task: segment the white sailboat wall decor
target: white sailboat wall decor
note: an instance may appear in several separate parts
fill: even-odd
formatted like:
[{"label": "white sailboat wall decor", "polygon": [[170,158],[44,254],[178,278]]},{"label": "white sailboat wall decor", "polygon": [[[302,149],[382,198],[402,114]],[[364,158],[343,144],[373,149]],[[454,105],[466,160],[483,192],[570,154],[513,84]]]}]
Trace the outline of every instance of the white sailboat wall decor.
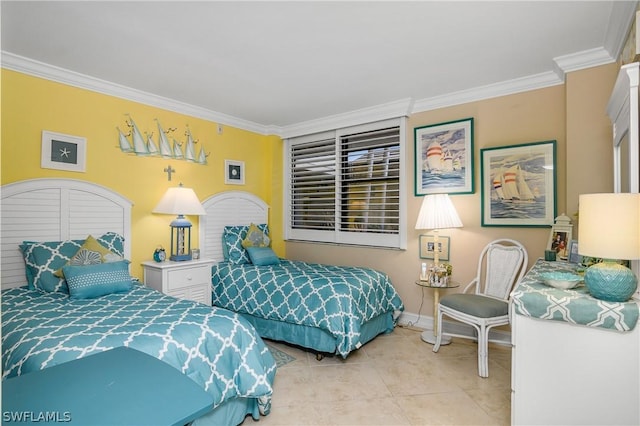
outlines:
[{"label": "white sailboat wall decor", "polygon": [[134,154],[138,156],[160,156],[165,159],[185,160],[197,164],[206,165],[209,154],[205,153],[204,144],[201,144],[198,152],[195,145],[200,142],[194,138],[188,126],[185,131],[186,141],[182,143],[174,138],[169,141],[168,134],[176,130],[176,128],[169,128],[165,131],[158,119],[154,119],[156,122],[158,132],[157,143],[153,138],[153,132],[145,132],[145,138],[135,122],[128,113],[127,115],[126,125],[131,129],[126,135],[117,125],[118,137],[118,144],[119,148],[123,153]]},{"label": "white sailboat wall decor", "polygon": [[152,138],[152,132],[151,134],[147,134],[147,148],[149,155],[154,156],[155,156],[159,155],[159,151],[155,143]]},{"label": "white sailboat wall decor", "polygon": [[206,165],[207,163],[207,159],[208,155],[206,154],[204,150],[204,146],[201,145],[201,146],[198,157],[197,163],[202,165]]},{"label": "white sailboat wall decor", "polygon": [[195,160],[195,143],[193,139],[190,131],[188,127],[187,128],[185,132],[187,139],[184,156],[185,154],[185,159],[190,162],[194,162]]},{"label": "white sailboat wall decor", "polygon": [[119,136],[119,146],[122,152],[126,153],[130,153],[134,151],[126,135],[121,131],[119,127],[116,126]]},{"label": "white sailboat wall decor", "polygon": [[169,141],[167,137],[167,133],[176,130],[171,128],[167,131],[164,131],[159,120],[155,119],[156,120],[159,134],[158,139],[158,143],[160,154],[163,158],[173,158],[173,152],[170,145]]},{"label": "white sailboat wall decor", "polygon": [[136,155],[148,155],[149,153],[147,146],[143,138],[141,133],[132,118],[129,116],[129,121],[128,125],[131,129],[132,136],[133,140],[133,148]]},{"label": "white sailboat wall decor", "polygon": [[175,139],[173,139],[173,158],[180,160],[184,160],[184,156],[181,149],[181,144]]}]

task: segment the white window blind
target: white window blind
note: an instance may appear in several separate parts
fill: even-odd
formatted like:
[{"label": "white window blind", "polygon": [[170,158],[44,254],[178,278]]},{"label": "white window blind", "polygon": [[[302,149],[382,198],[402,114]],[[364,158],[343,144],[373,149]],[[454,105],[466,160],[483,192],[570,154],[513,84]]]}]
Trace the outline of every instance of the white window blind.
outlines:
[{"label": "white window blind", "polygon": [[400,248],[404,248],[404,196],[402,192],[404,148],[404,126],[400,120],[388,120],[381,123],[349,128],[287,140],[285,164],[286,210],[289,214],[285,219],[286,236],[290,239]]}]

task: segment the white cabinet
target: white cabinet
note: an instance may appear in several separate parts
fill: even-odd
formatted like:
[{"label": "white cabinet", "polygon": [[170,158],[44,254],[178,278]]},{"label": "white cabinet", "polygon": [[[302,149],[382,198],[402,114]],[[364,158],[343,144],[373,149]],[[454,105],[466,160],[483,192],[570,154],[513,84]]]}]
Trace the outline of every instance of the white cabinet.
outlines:
[{"label": "white cabinet", "polygon": [[202,303],[211,306],[211,269],[215,261],[208,259],[201,260],[183,261],[178,262],[170,261],[161,262],[147,261],[142,263],[144,274],[144,284],[173,297],[187,299]]},{"label": "white cabinet", "polygon": [[565,322],[544,320],[513,314],[512,331],[513,346],[512,363],[512,425],[640,425],[640,324],[630,332],[624,333],[591,327],[573,325]]}]

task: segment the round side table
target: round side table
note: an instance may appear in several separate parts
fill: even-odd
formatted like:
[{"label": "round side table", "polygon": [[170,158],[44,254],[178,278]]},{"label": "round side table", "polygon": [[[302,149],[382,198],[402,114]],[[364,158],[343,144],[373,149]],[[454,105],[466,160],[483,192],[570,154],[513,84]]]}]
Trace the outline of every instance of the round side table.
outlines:
[{"label": "round side table", "polygon": [[[434,289],[433,321],[433,330],[425,330],[421,335],[421,339],[425,342],[431,344],[435,344],[438,330],[437,327],[438,305],[440,296],[439,291],[442,289],[458,288],[460,284],[454,281],[449,281],[446,286],[435,286],[427,281],[417,280],[415,284],[426,288]],[[447,336],[442,336],[441,345],[445,345],[450,344],[451,338]]]}]

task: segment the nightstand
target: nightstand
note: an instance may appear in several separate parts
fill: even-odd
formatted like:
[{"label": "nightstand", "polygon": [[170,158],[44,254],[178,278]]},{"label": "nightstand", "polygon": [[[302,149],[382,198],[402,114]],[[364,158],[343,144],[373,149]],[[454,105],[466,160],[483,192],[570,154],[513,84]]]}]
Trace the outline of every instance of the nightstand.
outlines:
[{"label": "nightstand", "polygon": [[200,260],[182,261],[167,261],[163,262],[147,261],[142,263],[144,274],[144,284],[173,297],[187,299],[202,303],[211,306],[211,269],[215,261],[210,259],[198,259]]}]

